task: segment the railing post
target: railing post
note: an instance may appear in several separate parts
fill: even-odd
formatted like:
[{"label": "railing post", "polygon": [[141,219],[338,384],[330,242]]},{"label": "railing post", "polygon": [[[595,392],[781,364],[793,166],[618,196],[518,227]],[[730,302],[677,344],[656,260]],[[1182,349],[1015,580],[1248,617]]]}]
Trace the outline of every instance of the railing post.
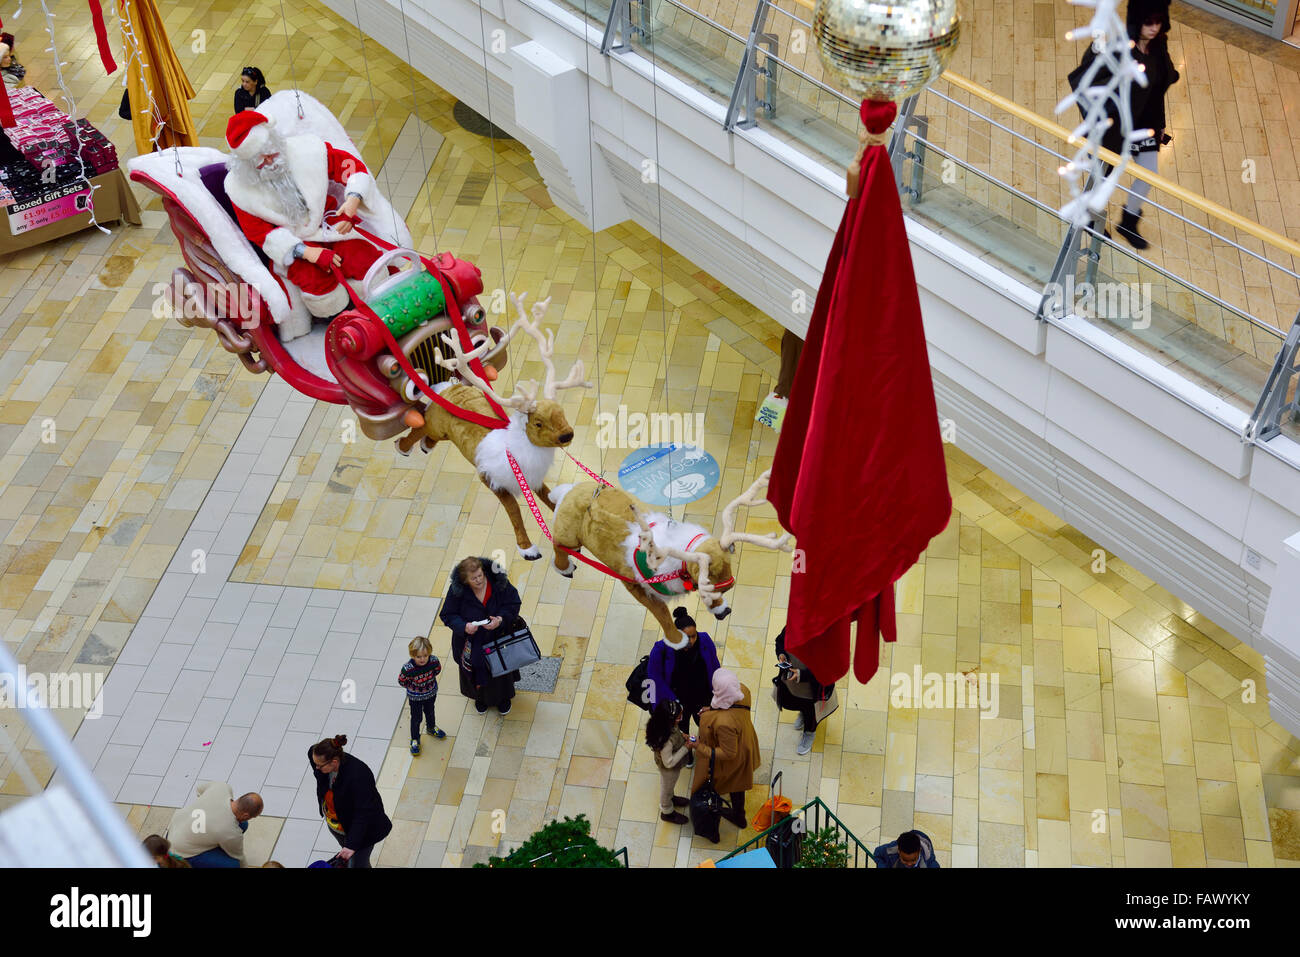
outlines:
[{"label": "railing post", "polygon": [[914,94],[905,98],[899,107],[890,141],[888,147],[888,154],[898,188],[903,191],[902,167],[904,159],[910,158],[904,149],[907,127],[911,121],[918,101],[918,95]]},{"label": "railing post", "polygon": [[729,103],[723,127],[729,131],[739,128],[748,129],[757,125],[756,109],[761,105],[771,110],[773,104],[769,101],[760,101],[757,94],[757,77],[765,74],[769,79],[769,97],[772,74],[768,69],[760,70],[756,63],[756,50],[759,42],[764,42],[771,51],[775,46],[776,38],[763,32],[770,6],[770,0],[758,0],[751,27]]},{"label": "railing post", "polygon": [[1045,285],[1035,317],[1038,321],[1046,321],[1047,304],[1056,297],[1053,293],[1054,289],[1063,289],[1066,275],[1073,276],[1077,267],[1078,256],[1080,255],[1081,239],[1085,232],[1083,228],[1070,224],[1048,280]]},{"label": "railing post", "polygon": [[632,25],[630,5],[634,0],[612,0],[606,26],[601,45],[601,55],[607,55],[613,52],[620,52],[630,48],[630,37],[637,32],[643,32],[640,27]]},{"label": "railing post", "polygon": [[1289,412],[1293,418],[1300,418],[1300,385],[1295,397],[1288,402],[1287,395],[1291,384],[1300,374],[1300,314],[1290,328],[1269,375],[1262,393],[1244,431],[1243,439],[1247,441],[1265,442],[1280,433],[1282,417]]}]

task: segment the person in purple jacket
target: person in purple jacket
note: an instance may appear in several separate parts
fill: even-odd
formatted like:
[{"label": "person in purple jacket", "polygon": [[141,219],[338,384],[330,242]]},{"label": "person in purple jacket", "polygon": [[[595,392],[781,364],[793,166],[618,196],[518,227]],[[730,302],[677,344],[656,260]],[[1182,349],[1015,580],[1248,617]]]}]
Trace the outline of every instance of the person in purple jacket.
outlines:
[{"label": "person in purple jacket", "polygon": [[716,648],[709,634],[697,630],[696,623],[680,605],[674,611],[674,624],[686,637],[683,642],[673,646],[663,638],[652,647],[647,665],[647,676],[653,683],[653,705],[676,700],[682,707],[680,722],[684,733],[689,732],[689,724],[692,716],[699,726],[698,711],[711,702],[713,696],[712,683],[714,672],[720,668]]}]

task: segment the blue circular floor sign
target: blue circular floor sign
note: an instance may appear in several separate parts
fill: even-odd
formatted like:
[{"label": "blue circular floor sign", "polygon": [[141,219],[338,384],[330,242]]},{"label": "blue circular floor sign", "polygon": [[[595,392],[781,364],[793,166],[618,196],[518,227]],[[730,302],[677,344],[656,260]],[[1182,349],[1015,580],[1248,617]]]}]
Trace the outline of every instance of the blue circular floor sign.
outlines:
[{"label": "blue circular floor sign", "polygon": [[648,504],[666,506],[685,504],[703,498],[717,486],[720,480],[720,465],[711,455],[699,447],[660,443],[635,450],[625,458],[618,472],[619,483],[623,489]]}]

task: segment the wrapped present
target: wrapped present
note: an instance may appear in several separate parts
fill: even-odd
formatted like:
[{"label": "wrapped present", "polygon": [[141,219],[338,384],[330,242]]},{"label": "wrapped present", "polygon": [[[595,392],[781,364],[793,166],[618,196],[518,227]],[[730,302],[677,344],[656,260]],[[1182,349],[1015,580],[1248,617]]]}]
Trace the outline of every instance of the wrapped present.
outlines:
[{"label": "wrapped present", "polygon": [[445,301],[442,287],[435,277],[422,269],[414,270],[393,278],[386,289],[382,290],[367,303],[384,321],[394,337],[399,337],[443,313],[445,309]]}]

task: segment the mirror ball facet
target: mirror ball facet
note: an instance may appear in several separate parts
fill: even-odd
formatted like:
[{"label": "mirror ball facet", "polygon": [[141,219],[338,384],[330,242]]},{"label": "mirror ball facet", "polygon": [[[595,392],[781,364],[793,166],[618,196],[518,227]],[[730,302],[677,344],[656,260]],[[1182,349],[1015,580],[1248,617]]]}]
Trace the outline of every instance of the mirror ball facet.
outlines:
[{"label": "mirror ball facet", "polygon": [[813,21],[813,32],[821,61],[828,71],[847,91],[862,99],[900,100],[922,89],[946,69],[960,38],[960,20],[956,0],[817,0]]}]

